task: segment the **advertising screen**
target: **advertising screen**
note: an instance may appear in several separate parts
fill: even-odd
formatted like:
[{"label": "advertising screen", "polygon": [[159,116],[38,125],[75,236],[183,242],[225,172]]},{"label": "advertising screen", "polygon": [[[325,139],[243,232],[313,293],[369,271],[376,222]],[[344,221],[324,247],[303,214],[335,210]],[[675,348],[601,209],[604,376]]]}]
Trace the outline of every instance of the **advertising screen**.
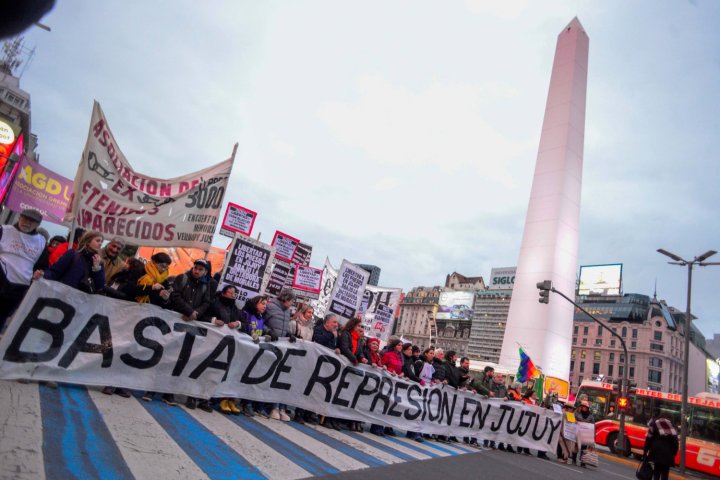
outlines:
[{"label": "advertising screen", "polygon": [[475,293],[470,291],[447,291],[441,293],[439,299],[439,307],[436,316],[437,320],[445,319],[446,320],[472,320]]},{"label": "advertising screen", "polygon": [[580,267],[580,281],[578,291],[578,295],[620,295],[622,287],[622,264],[608,264],[606,265],[592,265]]}]

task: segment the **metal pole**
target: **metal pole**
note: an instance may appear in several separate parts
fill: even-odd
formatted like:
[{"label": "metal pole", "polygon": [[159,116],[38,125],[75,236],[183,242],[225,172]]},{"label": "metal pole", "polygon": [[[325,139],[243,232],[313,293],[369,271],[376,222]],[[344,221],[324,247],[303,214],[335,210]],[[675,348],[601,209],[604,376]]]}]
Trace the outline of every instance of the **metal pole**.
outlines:
[{"label": "metal pole", "polygon": [[683,378],[682,393],[681,416],[681,431],[679,448],[680,450],[680,463],[679,470],[681,474],[685,474],[686,460],[686,441],[688,430],[687,418],[688,416],[688,399],[689,355],[691,328],[691,299],[692,277],[692,270],[694,262],[688,262],[688,278],[687,301],[685,327],[684,350]]},{"label": "metal pole", "polygon": [[[597,323],[610,332],[610,334],[618,339],[624,352],[624,359],[623,374],[619,391],[620,397],[627,397],[629,384],[628,378],[629,358],[627,347],[624,339],[604,323],[557,289],[551,286],[551,291],[558,294],[588,316]],[[624,456],[625,452],[625,411],[621,409],[619,419],[619,424],[618,441],[620,456]]]}]

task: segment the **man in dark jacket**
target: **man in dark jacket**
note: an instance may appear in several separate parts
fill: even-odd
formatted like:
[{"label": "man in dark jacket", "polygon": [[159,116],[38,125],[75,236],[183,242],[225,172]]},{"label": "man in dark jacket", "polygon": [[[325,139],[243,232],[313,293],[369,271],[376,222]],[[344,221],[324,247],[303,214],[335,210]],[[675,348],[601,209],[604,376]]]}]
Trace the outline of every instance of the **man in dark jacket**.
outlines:
[{"label": "man in dark jacket", "polygon": [[283,289],[276,298],[273,298],[268,302],[265,314],[265,319],[266,323],[277,337],[286,337],[290,334],[288,329],[291,315],[290,308],[295,300],[296,296],[290,289]]},{"label": "man in dark jacket", "polygon": [[322,323],[320,323],[314,328],[313,337],[313,342],[317,343],[339,353],[339,349],[337,347],[337,332],[338,324],[337,317],[332,314],[327,314],[324,318]]},{"label": "man in dark jacket", "polygon": [[653,480],[668,480],[669,474],[669,470],[675,463],[674,459],[679,449],[679,442],[677,432],[667,414],[661,414],[658,410],[648,424],[647,434],[644,446],[643,453],[647,460],[654,463],[653,474]]},{"label": "man in dark jacket", "polygon": [[[403,363],[402,368],[402,372],[407,379],[413,382],[423,384],[422,380],[417,375],[414,368],[413,345],[410,343],[404,343],[402,349],[402,357]],[[406,434],[406,438],[412,439],[420,443],[425,442],[421,433],[408,430]]]},{"label": "man in dark jacket", "polygon": [[[451,350],[445,354],[445,360],[442,360],[436,364],[434,360],[433,365],[436,369],[433,378],[453,387],[458,388],[460,380],[460,372],[458,368],[455,364],[457,356],[456,352]],[[436,359],[437,357],[437,349],[436,351]]]},{"label": "man in dark jacket", "polygon": [[217,287],[217,282],[210,277],[210,264],[205,260],[199,259],[195,261],[192,269],[185,273],[176,277],[172,285],[173,289],[170,298],[171,308],[183,315],[183,319],[187,321],[192,320],[199,320],[210,306],[214,299]]},{"label": "man in dark jacket", "polygon": [[[171,308],[182,314],[182,318],[187,321],[196,320],[210,320],[204,315],[213,303],[217,287],[217,282],[211,278],[210,265],[206,260],[199,259],[194,262],[193,268],[184,274],[177,276],[173,284],[170,299]],[[209,413],[213,411],[208,400],[201,400],[188,396],[186,406],[191,409],[199,408]]]}]

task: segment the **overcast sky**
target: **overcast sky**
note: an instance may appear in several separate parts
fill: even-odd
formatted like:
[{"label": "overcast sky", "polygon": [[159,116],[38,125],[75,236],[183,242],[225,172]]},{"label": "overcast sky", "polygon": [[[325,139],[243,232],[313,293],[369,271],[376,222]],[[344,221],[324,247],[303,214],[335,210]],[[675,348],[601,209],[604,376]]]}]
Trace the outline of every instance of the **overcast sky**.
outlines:
[{"label": "overcast sky", "polygon": [[[720,153],[720,1],[693,1],[371,1],[233,2],[61,0],[43,20],[52,33],[35,28],[26,33],[26,44],[37,50],[20,83],[32,96],[32,123],[42,164],[72,178],[87,136],[93,99],[99,100],[121,149],[138,172],[169,178],[227,159],[236,141],[239,146],[227,199],[259,212],[254,232],[268,242],[277,228],[314,246],[313,265],[321,266],[327,254],[336,267],[344,259],[381,266],[381,285],[405,288],[443,284],[447,272],[488,278],[492,267],[516,266],[557,36],[576,14],[590,37],[586,130],[581,218],[580,264],[624,263],[624,291],[652,295],[656,280],[659,297],[685,310],[687,271],[666,264],[657,247],[691,258],[710,249],[720,250],[720,170],[717,166]],[[720,331],[717,297],[720,267],[707,267],[694,275],[693,310],[705,335]],[[225,247],[229,240],[217,235],[215,245]]]}]

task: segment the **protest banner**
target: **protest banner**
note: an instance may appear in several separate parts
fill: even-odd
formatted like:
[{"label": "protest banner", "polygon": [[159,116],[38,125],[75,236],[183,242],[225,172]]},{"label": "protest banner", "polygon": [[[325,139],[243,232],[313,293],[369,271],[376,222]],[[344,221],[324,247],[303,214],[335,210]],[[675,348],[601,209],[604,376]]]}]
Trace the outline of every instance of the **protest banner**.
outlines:
[{"label": "protest banner", "polygon": [[25,156],[20,163],[18,174],[8,194],[6,207],[14,211],[19,212],[27,208],[32,208],[41,212],[45,221],[57,224],[63,224],[63,219],[71,194],[73,186],[72,181],[29,159]]},{"label": "protest banner", "polygon": [[231,158],[202,170],[170,179],[155,178],[136,172],[120,150],[99,104],[95,101],[87,142],[80,161],[74,181],[74,189],[64,223],[102,232],[108,238],[119,237],[134,245],[190,247],[208,250],[212,240],[232,167],[237,146],[233,150]]},{"label": "protest banner", "polygon": [[308,292],[319,293],[322,286],[322,276],[324,270],[302,265],[295,265],[295,273],[292,286],[294,288]]},{"label": "protest banner", "polygon": [[383,344],[387,342],[392,331],[395,316],[394,314],[398,309],[402,293],[402,289],[396,288],[389,288],[366,285],[364,292],[363,297],[359,311],[362,316],[363,324],[366,336],[378,338]]},{"label": "protest banner", "polygon": [[243,237],[236,235],[231,246],[230,252],[218,286],[219,291],[226,285],[233,285],[237,291],[237,300],[243,302],[264,293],[269,281],[269,266],[275,252],[273,247],[248,237]]},{"label": "protest banner", "polygon": [[312,252],[313,247],[307,244],[301,242],[296,249],[293,258],[292,263],[298,264],[300,265],[309,266],[310,264]]},{"label": "protest banner", "polygon": [[334,285],[336,281],[338,272],[331,264],[329,258],[326,258],[323,269],[323,277],[321,291],[319,292],[318,299],[311,303],[314,309],[314,314],[318,317],[322,318],[326,313]]},{"label": "protest banner", "polygon": [[271,244],[276,248],[276,258],[288,263],[292,263],[292,259],[295,254],[295,252],[300,243],[298,239],[282,232],[276,231]]},{"label": "protest banner", "polygon": [[327,312],[335,314],[343,318],[339,320],[342,325],[346,322],[343,319],[349,319],[354,318],[362,301],[365,287],[369,278],[369,272],[343,259],[337,278],[333,288]]},{"label": "protest banner", "polygon": [[228,202],[225,214],[223,218],[219,233],[233,239],[236,233],[241,235],[250,236],[258,213],[253,211],[232,202]]},{"label": "protest banner", "polygon": [[292,269],[292,265],[284,261],[278,260],[276,255],[273,265],[266,291],[268,295],[277,296],[282,290],[284,288],[291,283],[290,275]]},{"label": "protest banner", "polygon": [[226,326],[218,327],[208,323],[182,320],[180,314],[149,304],[137,304],[98,295],[89,295],[54,281],[41,280],[33,284],[0,342],[0,378],[40,380],[99,386],[111,385],[138,390],[147,390],[189,395],[201,398],[228,397],[291,405],[328,416],[383,425],[404,430],[458,437],[470,436],[545,451],[555,451],[563,415],[540,407],[485,397],[445,385],[424,386],[367,365],[354,366],[342,356],[314,342],[280,340],[255,344],[249,336]]}]

